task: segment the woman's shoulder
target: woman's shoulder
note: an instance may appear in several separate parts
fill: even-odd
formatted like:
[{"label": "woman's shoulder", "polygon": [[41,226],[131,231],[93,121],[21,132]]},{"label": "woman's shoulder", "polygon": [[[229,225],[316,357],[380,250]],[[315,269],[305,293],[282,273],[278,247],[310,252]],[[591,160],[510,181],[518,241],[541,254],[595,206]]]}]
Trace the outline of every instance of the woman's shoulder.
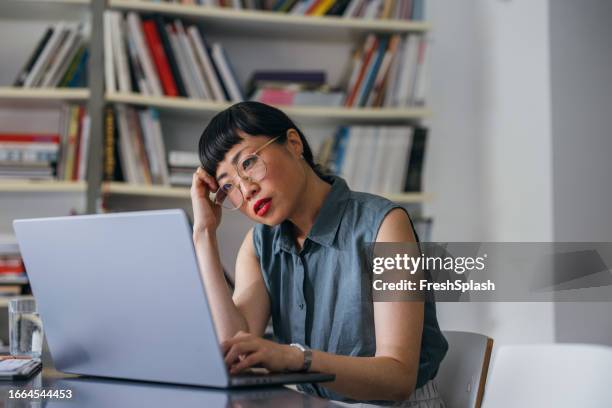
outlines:
[{"label": "woman's shoulder", "polygon": [[379,224],[390,211],[396,208],[403,208],[398,204],[382,196],[366,192],[350,191],[348,203],[346,211],[348,216],[356,222],[365,222],[371,225],[372,223]]}]

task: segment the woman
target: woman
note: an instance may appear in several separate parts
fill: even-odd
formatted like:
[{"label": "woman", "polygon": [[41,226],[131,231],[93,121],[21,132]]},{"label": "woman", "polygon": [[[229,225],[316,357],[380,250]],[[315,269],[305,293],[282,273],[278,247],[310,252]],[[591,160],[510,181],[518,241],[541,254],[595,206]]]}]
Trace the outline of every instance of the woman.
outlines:
[{"label": "woman", "polygon": [[[438,327],[434,304],[429,302],[372,302],[371,287],[363,278],[364,242],[416,242],[415,235],[407,211],[385,199],[371,194],[351,192],[341,178],[322,175],[313,161],[313,155],[303,134],[281,110],[256,102],[241,102],[216,115],[203,132],[198,146],[202,166],[194,173],[191,194],[194,213],[193,239],[215,322],[230,373],[238,373],[254,365],[261,365],[272,371],[292,371],[307,370],[336,374],[335,382],[299,386],[303,391],[336,400],[370,402],[402,402],[406,406],[443,406],[432,381],[448,346]],[[232,295],[224,279],[215,232],[221,221],[221,206],[237,209],[258,224],[248,232],[238,253],[235,271],[235,289]],[[277,343],[261,338],[271,315]],[[214,201],[208,198],[211,192],[216,192]]]}]

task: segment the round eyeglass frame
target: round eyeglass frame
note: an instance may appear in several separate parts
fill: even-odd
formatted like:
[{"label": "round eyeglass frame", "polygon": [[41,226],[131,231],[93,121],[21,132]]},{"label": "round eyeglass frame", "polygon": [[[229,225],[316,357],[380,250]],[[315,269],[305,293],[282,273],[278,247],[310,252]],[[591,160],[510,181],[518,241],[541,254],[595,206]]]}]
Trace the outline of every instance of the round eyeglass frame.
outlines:
[{"label": "round eyeglass frame", "polygon": [[[231,201],[227,193],[221,191],[222,187],[220,187],[215,191],[212,199],[214,203],[228,210],[233,211],[238,210],[244,202],[244,194],[242,191],[240,182],[236,183],[234,181],[238,178],[251,182],[258,182],[264,179],[267,174],[267,165],[264,159],[258,154],[281,137],[279,136],[273,138],[258,148],[252,153],[241,159],[239,163],[233,165],[236,171],[235,175],[232,179],[235,184],[234,188],[237,188],[241,196],[240,204],[236,205]],[[261,177],[254,178],[242,173],[240,169],[240,165],[249,159],[255,157],[257,157],[259,161],[263,164],[264,171]],[[222,202],[218,202],[217,198],[220,194],[224,194],[226,195]],[[223,205],[228,202],[229,202],[231,206]]]}]

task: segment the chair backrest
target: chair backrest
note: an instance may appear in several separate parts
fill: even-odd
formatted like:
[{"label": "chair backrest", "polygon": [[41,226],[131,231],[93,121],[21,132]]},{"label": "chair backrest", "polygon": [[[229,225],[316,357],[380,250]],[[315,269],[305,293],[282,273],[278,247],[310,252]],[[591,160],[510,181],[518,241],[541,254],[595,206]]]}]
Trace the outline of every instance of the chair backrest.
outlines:
[{"label": "chair backrest", "polygon": [[492,408],[517,407],[526,408],[531,407],[580,408],[608,407],[612,406],[612,348],[592,345],[574,344],[548,344],[538,345],[503,346],[498,349],[494,357],[484,400],[483,407]]},{"label": "chair backrest", "polygon": [[449,343],[449,348],[447,354],[442,362],[436,377],[439,392],[447,408],[480,408],[493,344],[493,339],[481,334],[457,331],[444,331],[444,335]]}]

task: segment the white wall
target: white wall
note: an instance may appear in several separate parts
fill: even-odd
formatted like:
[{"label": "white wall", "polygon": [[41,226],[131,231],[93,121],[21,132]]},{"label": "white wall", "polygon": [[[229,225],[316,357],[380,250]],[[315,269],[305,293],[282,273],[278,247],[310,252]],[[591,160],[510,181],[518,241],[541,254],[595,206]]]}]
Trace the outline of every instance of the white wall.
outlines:
[{"label": "white wall", "polygon": [[[612,139],[610,129],[610,119],[612,115],[612,82],[610,78],[612,71],[612,2],[599,0],[585,0],[578,2],[570,0],[556,0],[551,2],[551,55],[554,200],[555,239],[559,241],[595,241],[612,242],[612,184],[609,179],[612,174]],[[555,309],[557,342],[586,342],[612,345],[612,303],[558,303]]]},{"label": "white wall", "polygon": [[[427,165],[427,189],[436,192],[437,199],[428,209],[435,217],[434,241],[550,241],[552,237],[552,194],[549,68],[548,5],[547,0],[474,0],[458,2],[430,0],[428,10],[433,23],[432,44],[432,135]],[[478,303],[468,304],[448,303],[438,305],[440,322],[443,329],[468,330],[486,333],[499,343],[549,342],[554,340],[553,305],[549,303]]]}]

